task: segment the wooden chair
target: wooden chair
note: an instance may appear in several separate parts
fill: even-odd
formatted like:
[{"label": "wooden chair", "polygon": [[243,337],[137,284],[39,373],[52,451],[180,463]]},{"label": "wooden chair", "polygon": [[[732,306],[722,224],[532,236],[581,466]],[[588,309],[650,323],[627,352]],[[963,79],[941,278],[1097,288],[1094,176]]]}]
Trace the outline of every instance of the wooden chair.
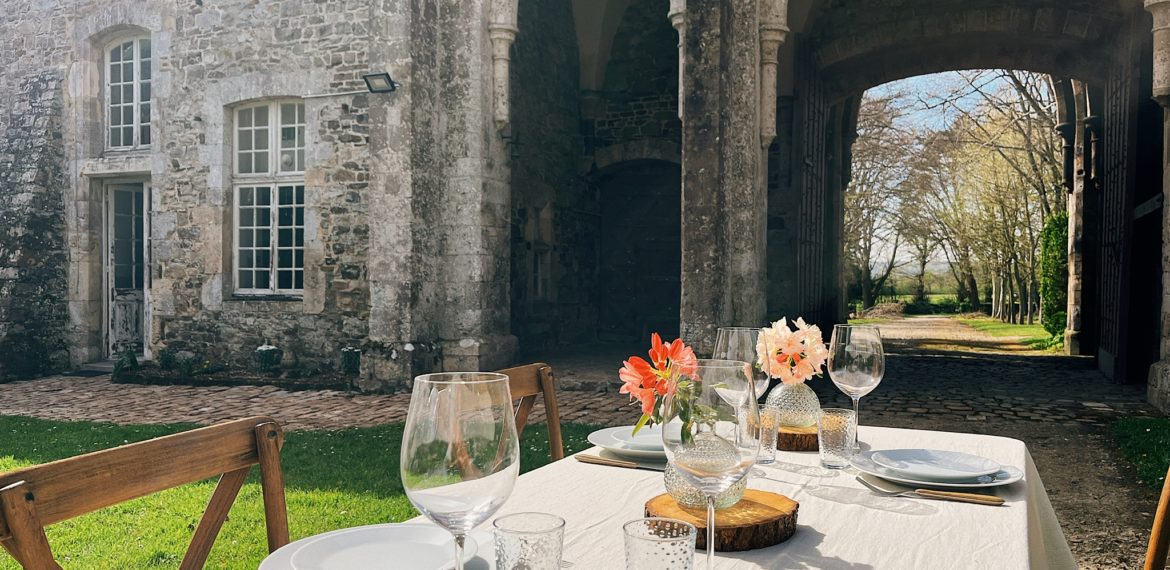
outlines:
[{"label": "wooden chair", "polygon": [[1165,567],[1168,551],[1170,547],[1170,512],[1170,470],[1168,470],[1155,515],[1144,566],[1144,570],[1161,570]]},{"label": "wooden chair", "polygon": [[259,465],[266,521],[268,550],[273,551],[289,542],[287,514],[279,453],[283,443],[283,431],[274,420],[262,416],[234,421],[0,474],[0,543],[26,570],[60,570],[48,543],[44,527],[113,505],[182,485],[221,475],[180,567],[184,570],[202,568],[229,510],[253,465]]},{"label": "wooden chair", "polygon": [[518,434],[522,433],[538,394],[542,394],[546,413],[551,459],[556,462],[564,457],[559,411],[556,396],[554,375],[550,365],[543,363],[536,363],[497,371],[497,372],[509,376],[511,396],[519,401],[516,412],[516,424]]}]

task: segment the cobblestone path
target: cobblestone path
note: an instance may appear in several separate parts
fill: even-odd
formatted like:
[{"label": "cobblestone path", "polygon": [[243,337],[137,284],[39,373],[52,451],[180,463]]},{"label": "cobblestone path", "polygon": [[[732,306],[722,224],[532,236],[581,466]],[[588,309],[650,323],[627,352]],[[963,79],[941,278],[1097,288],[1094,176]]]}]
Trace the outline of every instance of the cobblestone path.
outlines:
[{"label": "cobblestone path", "polygon": [[[886,375],[879,388],[861,401],[862,424],[993,434],[1019,438],[1028,443],[1069,540],[1083,568],[1139,567],[1157,493],[1137,484],[1132,468],[1115,452],[1106,428],[1111,421],[1126,415],[1159,415],[1144,402],[1145,387],[1113,385],[1094,370],[1092,360],[1031,351],[1010,338],[991,337],[945,317],[916,317],[881,323],[888,354]],[[286,391],[271,387],[168,387],[112,384],[108,376],[84,377],[57,376],[0,385],[0,414],[32,416],[46,419],[106,421],[121,423],[208,423],[255,414],[271,415],[289,429],[338,429],[404,421],[410,395],[364,395],[333,391]],[[549,362],[557,373],[562,421],[612,425],[632,424],[638,413],[617,391],[617,370],[625,357],[646,352],[641,342],[635,346],[600,345],[530,355],[523,360]],[[825,406],[848,407],[850,403],[827,378],[812,381]],[[531,421],[543,421],[543,407],[538,404]]]}]

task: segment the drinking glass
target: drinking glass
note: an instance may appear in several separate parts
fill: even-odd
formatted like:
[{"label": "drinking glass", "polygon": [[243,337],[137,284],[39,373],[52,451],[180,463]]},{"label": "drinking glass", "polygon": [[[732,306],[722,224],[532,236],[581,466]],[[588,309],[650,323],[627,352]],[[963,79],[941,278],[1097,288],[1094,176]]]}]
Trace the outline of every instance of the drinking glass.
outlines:
[{"label": "drinking glass", "polygon": [[752,374],[756,399],[763,397],[769,387],[769,380],[762,370],[755,366],[757,359],[757,341],[761,329],[754,327],[719,327],[711,359],[743,361],[752,364]]},{"label": "drinking glass", "polygon": [[525,512],[499,517],[492,523],[495,528],[496,566],[497,570],[556,570],[560,569],[565,522],[563,518],[551,514],[534,512]]},{"label": "drinking glass", "polygon": [[462,372],[421,375],[415,378],[400,454],[400,474],[408,499],[425,516],[454,535],[456,548],[455,569],[463,569],[463,549],[467,532],[493,515],[510,495],[518,475],[520,454],[508,377],[502,374]]},{"label": "drinking glass", "polygon": [[831,469],[841,469],[847,467],[853,454],[856,435],[856,419],[855,412],[848,409],[830,408],[821,410],[818,419],[818,439],[820,459],[823,467]]},{"label": "drinking glass", "polygon": [[[877,387],[884,375],[884,353],[879,329],[875,326],[851,325],[835,325],[831,337],[827,366],[831,380],[842,392],[851,397],[855,419],[859,425],[858,413],[859,399]],[[852,447],[857,448],[856,429]]]},{"label": "drinking glass", "polygon": [[663,443],[668,459],[682,476],[699,488],[707,498],[708,513],[707,526],[708,568],[712,567],[714,556],[715,501],[717,496],[742,479],[754,465],[759,451],[758,430],[746,429],[760,422],[756,398],[743,396],[751,391],[751,364],[742,361],[701,359],[692,370],[678,370],[663,405]]},{"label": "drinking glass", "polygon": [[696,527],[686,522],[664,518],[646,518],[630,521],[624,525],[626,568],[630,570],[654,569],[659,570],[692,570],[697,533]]}]

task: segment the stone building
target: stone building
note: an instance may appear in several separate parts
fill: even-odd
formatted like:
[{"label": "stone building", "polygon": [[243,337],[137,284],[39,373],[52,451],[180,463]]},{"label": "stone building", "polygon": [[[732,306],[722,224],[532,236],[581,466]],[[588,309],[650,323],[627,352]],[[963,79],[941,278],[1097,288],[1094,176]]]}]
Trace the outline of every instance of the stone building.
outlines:
[{"label": "stone building", "polygon": [[[173,350],[239,362],[267,340],[301,363],[336,361],[341,346],[363,347],[362,386],[385,389],[426,370],[503,367],[518,351],[592,340],[633,340],[657,330],[706,346],[718,325],[760,323],[768,316],[799,314],[825,325],[842,320],[841,215],[859,99],[865,89],[896,79],[946,70],[1007,67],[1051,74],[1058,87],[1066,146],[1066,188],[1071,194],[1069,347],[1096,357],[1100,368],[1117,381],[1150,381],[1152,400],[1170,402],[1170,305],[1164,277],[1164,108],[1170,97],[1170,0],[708,0],[301,0],[278,2],[235,0],[11,0],[0,22],[0,377],[43,373],[106,358],[116,349]],[[388,72],[399,85],[392,93],[367,93],[362,75]]]}]

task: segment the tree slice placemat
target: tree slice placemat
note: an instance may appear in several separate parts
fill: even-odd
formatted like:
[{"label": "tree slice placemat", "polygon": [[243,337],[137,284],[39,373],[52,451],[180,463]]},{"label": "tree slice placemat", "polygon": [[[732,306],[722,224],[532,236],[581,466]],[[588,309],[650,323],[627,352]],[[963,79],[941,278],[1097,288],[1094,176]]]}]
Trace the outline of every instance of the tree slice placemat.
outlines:
[{"label": "tree slice placemat", "polygon": [[[716,511],[715,536],[715,550],[723,552],[743,551],[764,548],[778,544],[790,538],[795,533],[799,503],[785,496],[755,489],[747,489],[741,501],[734,506]],[[685,521],[699,528],[696,548],[701,551],[706,548],[706,508],[683,507],[667,493],[651,498],[645,505],[645,515],[651,517],[663,517]]]},{"label": "tree slice placemat", "polygon": [[795,427],[783,426],[778,429],[777,438],[777,449],[785,451],[819,451],[817,431],[817,425],[804,427]]}]

